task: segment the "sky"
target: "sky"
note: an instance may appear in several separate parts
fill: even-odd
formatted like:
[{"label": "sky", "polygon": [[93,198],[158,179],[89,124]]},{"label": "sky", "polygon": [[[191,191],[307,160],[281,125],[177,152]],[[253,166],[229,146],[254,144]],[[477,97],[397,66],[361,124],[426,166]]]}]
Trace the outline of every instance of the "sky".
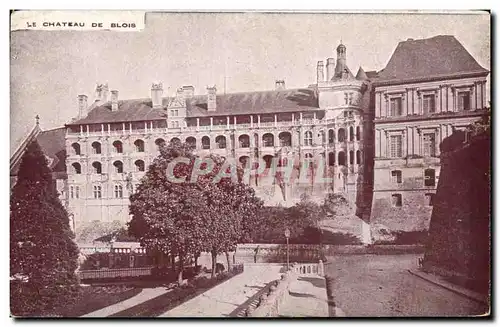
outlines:
[{"label": "sky", "polygon": [[454,35],[484,68],[490,69],[490,19],[488,14],[393,14],[287,13],[147,13],[144,31],[135,32],[87,31],[11,31],[11,68],[10,149],[11,155],[33,127],[36,115],[40,115],[40,125],[43,130],[61,127],[78,114],[77,94],[89,95],[89,103],[93,102],[96,83],[108,83],[110,90],[118,90],[120,99],[149,97],[152,82],[162,81],[165,95],[172,95],[181,85],[194,85],[196,94],[206,94],[207,85],[217,85],[217,93],[274,89],[275,80],[284,79],[287,88],[303,87],[316,82],[316,61],[336,56],[336,48],[342,39],[347,48],[347,64],[355,74],[361,65],[365,71],[383,69],[398,43],[409,38],[418,39],[441,35]]}]

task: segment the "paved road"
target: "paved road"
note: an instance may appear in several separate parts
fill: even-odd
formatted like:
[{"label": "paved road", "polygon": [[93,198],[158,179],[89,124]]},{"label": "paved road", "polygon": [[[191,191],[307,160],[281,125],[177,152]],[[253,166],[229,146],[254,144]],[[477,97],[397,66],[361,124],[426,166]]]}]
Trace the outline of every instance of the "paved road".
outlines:
[{"label": "paved road", "polygon": [[279,265],[245,265],[245,269],[243,273],[230,279],[223,283],[188,301],[159,316],[160,317],[227,317],[234,309],[256,293],[269,282],[280,278],[280,271],[282,267]]},{"label": "paved road", "polygon": [[485,314],[486,308],[481,304],[428,282],[410,274],[407,270],[417,268],[417,255],[351,255],[330,257],[325,267],[326,273],[334,276],[335,280],[334,290],[336,303],[345,313],[349,317],[361,317],[422,316],[463,316]]},{"label": "paved road", "polygon": [[283,317],[327,317],[329,316],[325,281],[323,277],[315,276],[299,276],[297,280],[291,283],[289,292],[279,309],[279,315]]}]

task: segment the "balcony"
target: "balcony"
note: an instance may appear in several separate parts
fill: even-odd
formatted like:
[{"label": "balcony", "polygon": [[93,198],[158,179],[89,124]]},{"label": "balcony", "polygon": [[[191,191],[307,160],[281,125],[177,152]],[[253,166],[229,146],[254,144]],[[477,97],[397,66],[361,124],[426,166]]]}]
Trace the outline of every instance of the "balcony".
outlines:
[{"label": "balcony", "polygon": [[129,135],[127,136],[150,134],[163,134],[171,132],[176,133],[187,132],[208,131],[239,130],[252,128],[256,129],[261,128],[270,128],[274,127],[279,128],[285,127],[300,126],[322,125],[331,124],[336,121],[332,119],[327,120],[319,119],[303,119],[301,122],[298,118],[294,120],[273,122],[275,121],[267,122],[263,122],[259,123],[254,120],[253,124],[247,123],[228,124],[214,125],[206,125],[192,126],[173,128],[172,127],[164,128],[130,129],[123,129],[107,131],[108,130],[100,131],[67,132],[67,136],[76,138],[79,137],[89,137],[112,136],[120,137]]}]

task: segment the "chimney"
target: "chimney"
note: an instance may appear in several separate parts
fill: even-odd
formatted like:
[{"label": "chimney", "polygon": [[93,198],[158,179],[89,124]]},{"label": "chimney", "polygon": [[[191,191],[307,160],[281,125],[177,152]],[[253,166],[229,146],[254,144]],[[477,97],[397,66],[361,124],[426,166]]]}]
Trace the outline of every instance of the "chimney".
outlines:
[{"label": "chimney", "polygon": [[324,65],[323,61],[318,61],[317,66],[317,83],[325,81],[324,80]]},{"label": "chimney", "polygon": [[78,95],[78,117],[79,119],[84,118],[87,114],[88,101],[87,103],[88,98],[87,95],[85,95],[81,94],[83,95]]},{"label": "chimney", "polygon": [[152,83],[151,91],[152,107],[155,108],[161,108],[163,104],[162,103],[163,90],[163,86],[161,82],[157,83]]},{"label": "chimney", "polygon": [[184,98],[187,100],[191,99],[194,95],[194,87],[192,86],[183,86],[182,88],[184,92]]},{"label": "chimney", "polygon": [[285,81],[283,80],[276,80],[275,83],[275,89],[278,90],[284,90],[285,88]]},{"label": "chimney", "polygon": [[111,93],[111,110],[114,111],[118,111],[118,91],[116,90],[112,90]]},{"label": "chimney", "polygon": [[215,85],[212,87],[207,87],[208,96],[207,97],[207,107],[208,111],[216,111],[216,87]]},{"label": "chimney", "polygon": [[329,81],[334,77],[335,63],[335,62],[334,58],[328,58],[327,61],[326,68],[327,72],[327,76],[326,77],[327,81]]},{"label": "chimney", "polygon": [[104,103],[108,101],[109,88],[107,83],[103,84],[102,84],[97,83],[95,94],[95,101],[98,102],[102,102]]}]

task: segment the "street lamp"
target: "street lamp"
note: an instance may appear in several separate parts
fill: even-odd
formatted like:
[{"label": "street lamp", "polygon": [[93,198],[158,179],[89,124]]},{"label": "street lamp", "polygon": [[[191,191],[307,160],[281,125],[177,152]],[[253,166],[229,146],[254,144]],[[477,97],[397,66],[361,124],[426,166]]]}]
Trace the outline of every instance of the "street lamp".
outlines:
[{"label": "street lamp", "polygon": [[287,250],[287,271],[289,271],[289,244],[290,230],[287,228],[286,227],[284,234],[286,238]]}]

